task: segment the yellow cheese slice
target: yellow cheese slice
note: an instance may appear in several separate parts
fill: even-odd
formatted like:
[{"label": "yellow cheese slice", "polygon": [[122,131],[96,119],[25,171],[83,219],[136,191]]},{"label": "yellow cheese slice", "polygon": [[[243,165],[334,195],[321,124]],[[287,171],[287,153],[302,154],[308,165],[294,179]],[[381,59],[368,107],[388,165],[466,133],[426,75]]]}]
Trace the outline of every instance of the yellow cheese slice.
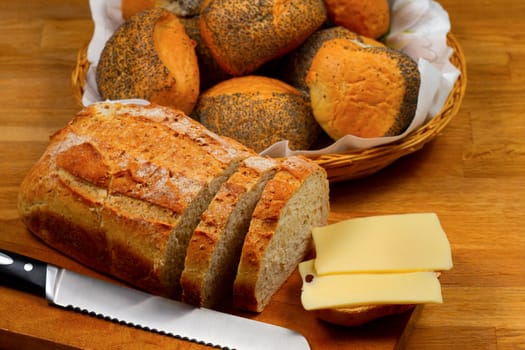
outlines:
[{"label": "yellow cheese slice", "polygon": [[314,259],[300,263],[299,269],[303,282],[301,300],[303,307],[307,310],[348,307],[365,305],[392,304],[442,303],[441,287],[436,272],[379,273],[347,274],[318,276],[315,272]]},{"label": "yellow cheese slice", "polygon": [[359,272],[388,272],[449,270],[452,266],[451,248],[447,237],[441,226],[437,215],[433,213],[418,213],[414,214],[388,215],[351,219],[321,227],[314,228],[312,232],[316,251],[315,269],[319,275]]}]

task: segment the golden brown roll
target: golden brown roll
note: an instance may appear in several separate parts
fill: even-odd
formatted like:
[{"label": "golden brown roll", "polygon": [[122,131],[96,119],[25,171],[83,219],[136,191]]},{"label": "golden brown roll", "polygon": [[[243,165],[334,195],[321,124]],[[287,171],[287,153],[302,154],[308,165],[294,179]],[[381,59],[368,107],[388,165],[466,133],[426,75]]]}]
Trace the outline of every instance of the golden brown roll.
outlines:
[{"label": "golden brown roll", "polygon": [[310,36],[302,45],[285,57],[281,64],[279,76],[284,81],[291,85],[301,89],[307,90],[305,79],[307,73],[310,68],[313,58],[321,46],[327,41],[338,39],[345,39],[349,47],[359,48],[364,45],[373,46],[384,47],[384,44],[371,38],[365,37],[340,26],[336,26],[325,29],[319,30]]},{"label": "golden brown roll", "polygon": [[247,76],[234,78],[221,82],[202,94],[195,108],[193,116],[209,129],[221,135],[230,137],[259,152],[276,142],[283,140],[289,140],[289,147],[293,149],[308,149],[316,139],[321,130],[318,124],[313,117],[308,96],[291,86],[279,80],[261,76]]},{"label": "golden brown roll", "polygon": [[420,77],[416,62],[403,53],[384,47],[363,47],[357,49],[348,45],[347,40],[335,39],[324,43],[317,52],[313,59],[305,80],[310,96],[314,116],[324,130],[332,139],[336,140],[348,134],[366,138],[390,136],[401,134],[408,126],[413,119],[417,105],[420,81]]},{"label": "golden brown roll", "polygon": [[195,43],[188,37],[182,24],[174,14],[161,8],[154,8],[136,14],[118,28],[107,42],[101,54],[96,73],[98,89],[103,99],[118,99],[141,98],[159,104],[179,109],[189,114],[196,103],[199,93],[199,67],[194,47]]},{"label": "golden brown roll", "polygon": [[226,2],[215,0],[205,0],[202,5],[200,17],[201,34],[204,41],[211,51],[219,65],[227,72],[236,76],[245,75],[253,72],[265,63],[289,52],[298,46],[308,37],[323,24],[326,19],[326,9],[322,0],[301,0],[279,1],[275,0],[267,1],[262,5],[251,0],[238,0]]},{"label": "golden brown roll", "polygon": [[362,35],[373,38],[378,38],[387,33],[390,25],[390,12],[388,0],[325,0],[329,19],[336,25],[343,26]]}]

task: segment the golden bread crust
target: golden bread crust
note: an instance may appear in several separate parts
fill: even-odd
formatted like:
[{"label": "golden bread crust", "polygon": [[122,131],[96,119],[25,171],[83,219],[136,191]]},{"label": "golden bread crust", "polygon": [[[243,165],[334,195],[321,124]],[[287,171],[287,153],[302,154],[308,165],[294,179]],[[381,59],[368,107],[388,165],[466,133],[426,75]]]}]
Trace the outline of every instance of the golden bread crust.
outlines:
[{"label": "golden bread crust", "polygon": [[337,26],[319,30],[312,34],[302,45],[287,56],[283,61],[279,74],[280,78],[287,83],[299,89],[307,91],[308,87],[305,82],[305,77],[311,66],[313,59],[322,45],[326,42],[337,39],[344,39],[346,45],[357,49],[364,46],[371,46],[384,47],[384,44],[371,38],[365,37],[340,26]]},{"label": "golden bread crust", "polygon": [[65,127],[53,135],[44,154],[22,182],[19,193],[18,205],[22,220],[34,234],[50,245],[91,267],[119,278],[137,287],[159,294],[171,296],[178,282],[170,279],[169,274],[176,266],[167,257],[173,243],[173,234],[182,245],[193,231],[184,232],[184,225],[191,226],[186,216],[196,217],[200,215],[195,202],[202,201],[207,205],[207,198],[213,196],[213,186],[219,187],[218,179],[227,177],[234,163],[255,154],[239,144],[222,139],[179,111],[153,105],[145,106],[99,103],[85,108]]},{"label": "golden bread crust", "polygon": [[329,19],[336,25],[343,26],[364,36],[372,38],[378,38],[387,33],[390,25],[390,12],[388,0],[325,0]]},{"label": "golden bread crust", "polygon": [[384,47],[364,47],[357,49],[348,47],[345,40],[335,39],[324,43],[317,52],[306,76],[305,81],[309,89],[312,107],[315,118],[330,137],[336,140],[348,134],[366,138],[398,135],[406,129],[414,117],[417,104],[420,80],[417,63],[401,52]]}]

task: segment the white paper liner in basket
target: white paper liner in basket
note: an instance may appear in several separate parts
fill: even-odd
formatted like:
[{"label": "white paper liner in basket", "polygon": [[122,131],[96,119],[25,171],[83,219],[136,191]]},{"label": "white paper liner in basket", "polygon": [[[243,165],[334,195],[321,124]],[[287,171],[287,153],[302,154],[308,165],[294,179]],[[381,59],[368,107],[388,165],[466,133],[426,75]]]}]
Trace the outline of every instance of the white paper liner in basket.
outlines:
[{"label": "white paper liner in basket", "polygon": [[[401,51],[412,57],[417,63],[421,78],[421,82],[415,116],[408,128],[402,134],[395,136],[375,138],[363,138],[350,135],[345,136],[324,148],[316,150],[291,150],[288,146],[288,141],[277,142],[266,149],[261,154],[276,157],[280,157],[301,154],[309,156],[316,156],[325,154],[342,153],[370,148],[390,143],[401,139],[427,122],[439,113],[461,72],[449,61],[454,50],[447,46],[447,35],[450,30],[450,22],[448,14],[438,2],[431,0],[390,0],[391,16],[391,28],[385,39],[387,46]],[[93,37],[89,44],[87,52],[88,68],[82,101],[85,106],[102,100],[96,86],[95,73],[98,60],[106,42],[113,33],[124,21],[121,14],[121,0],[90,0],[91,11],[95,27]]]}]

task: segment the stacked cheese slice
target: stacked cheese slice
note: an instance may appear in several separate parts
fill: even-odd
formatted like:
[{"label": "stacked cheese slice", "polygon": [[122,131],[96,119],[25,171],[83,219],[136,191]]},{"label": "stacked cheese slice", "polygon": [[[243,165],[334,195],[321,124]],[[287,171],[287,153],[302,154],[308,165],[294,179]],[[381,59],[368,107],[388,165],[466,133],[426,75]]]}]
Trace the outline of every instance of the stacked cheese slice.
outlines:
[{"label": "stacked cheese slice", "polygon": [[441,287],[436,272],[451,269],[452,263],[450,244],[437,216],[432,213],[419,213],[415,214],[391,215],[352,219],[314,229],[313,236],[317,258],[300,263],[299,270],[303,280],[302,303],[306,310],[341,308],[363,305],[437,303],[442,303]]}]

